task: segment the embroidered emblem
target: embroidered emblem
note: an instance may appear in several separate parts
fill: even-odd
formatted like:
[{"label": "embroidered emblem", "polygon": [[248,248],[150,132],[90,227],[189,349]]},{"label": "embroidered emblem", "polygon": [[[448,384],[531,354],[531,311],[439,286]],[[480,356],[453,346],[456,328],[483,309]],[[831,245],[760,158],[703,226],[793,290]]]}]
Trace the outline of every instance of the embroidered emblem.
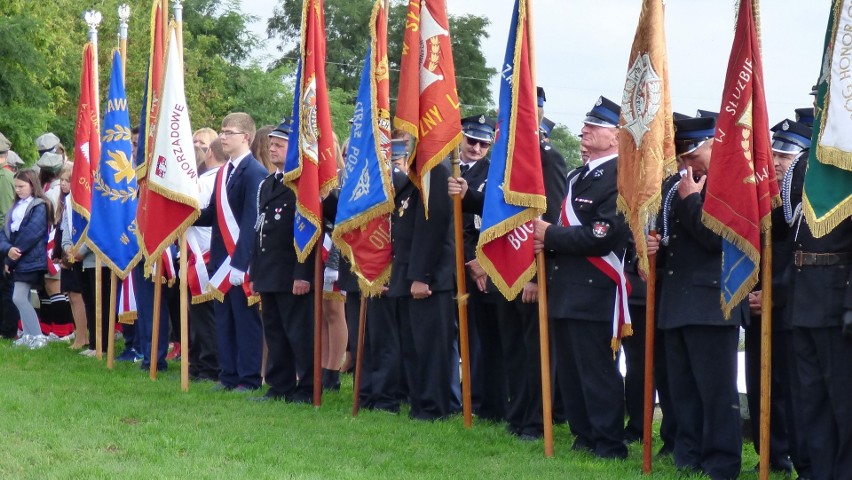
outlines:
[{"label": "embroidered emblem", "polygon": [[350,198],[350,202],[356,201],[362,197],[369,194],[370,190],[370,180],[369,173],[366,163],[360,175],[357,183]]},{"label": "embroidered emblem", "polygon": [[592,228],[593,235],[597,238],[601,238],[605,237],[608,232],[610,225],[606,222],[597,221],[593,223]]},{"label": "embroidered emblem", "polygon": [[653,120],[660,107],[661,91],[662,87],[661,80],[652,67],[651,60],[647,53],[637,56],[627,75],[625,89],[622,100],[622,108],[621,112],[625,120],[624,128],[630,133],[634,140],[636,147],[640,147],[644,134],[650,130],[648,126]]}]

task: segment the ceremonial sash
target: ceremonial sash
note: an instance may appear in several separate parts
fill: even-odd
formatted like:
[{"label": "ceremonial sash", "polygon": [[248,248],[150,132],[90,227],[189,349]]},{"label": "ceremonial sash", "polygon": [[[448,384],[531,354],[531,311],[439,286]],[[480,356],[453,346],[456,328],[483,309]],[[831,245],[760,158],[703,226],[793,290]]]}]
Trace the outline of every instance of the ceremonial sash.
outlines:
[{"label": "ceremonial sash", "polygon": [[202,303],[209,300],[214,297],[207,291],[210,280],[206,265],[209,261],[209,250],[203,250],[200,245],[197,231],[193,228],[187,229],[187,243],[189,256],[187,263],[188,267],[187,276],[187,281],[193,304]]},{"label": "ceremonial sash", "polygon": [[[226,293],[230,290],[231,286],[229,279],[231,267],[231,258],[235,251],[240,232],[239,224],[232,212],[227,195],[227,183],[228,179],[227,168],[220,168],[217,174],[217,221],[226,250],[227,256],[210,279],[207,289],[217,300],[223,301]],[[251,296],[250,283],[248,270],[244,275],[243,289],[247,298]],[[256,302],[256,298],[253,302],[249,300],[249,306]]]},{"label": "ceremonial sash", "polygon": [[55,238],[56,230],[53,226],[49,226],[48,230],[47,253],[47,268],[49,275],[57,275],[60,271],[60,265],[52,260],[52,256],[55,245]]},{"label": "ceremonial sash", "polygon": [[[587,260],[616,284],[616,292],[613,316],[613,335],[611,344],[614,354],[619,350],[622,336],[632,336],[632,329],[628,303],[631,287],[624,273],[624,266],[621,258],[613,252],[609,252],[606,256],[586,256]],[[576,175],[569,181],[567,195],[561,213],[561,221],[564,226],[582,226],[582,222],[578,218],[574,210],[572,201],[574,185],[581,175]]]},{"label": "ceremonial sash", "polygon": [[122,281],[120,290],[118,310],[118,322],[125,324],[133,324],[137,317],[137,309],[134,284],[133,275],[129,275]]}]

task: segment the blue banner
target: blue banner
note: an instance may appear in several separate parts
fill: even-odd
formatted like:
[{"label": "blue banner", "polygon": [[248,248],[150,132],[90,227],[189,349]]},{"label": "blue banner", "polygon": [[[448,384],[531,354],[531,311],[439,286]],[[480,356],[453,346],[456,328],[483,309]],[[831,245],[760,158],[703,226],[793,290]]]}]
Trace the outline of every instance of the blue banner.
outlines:
[{"label": "blue banner", "polygon": [[103,262],[120,278],[124,279],[140,257],[141,253],[136,236],[137,181],[132,156],[131,129],[122,72],[121,56],[116,49],[114,56],[101,136],[101,157],[94,178],[91,219],[88,232],[89,245]]},{"label": "blue banner", "polygon": [[340,225],[358,218],[376,208],[393,201],[388,189],[382,187],[389,185],[389,179],[380,166],[380,157],[377,148],[378,142],[374,125],[375,108],[372,87],[371,49],[368,48],[352,122],[349,145],[345,165],[345,175],[341,189],[335,225]]}]

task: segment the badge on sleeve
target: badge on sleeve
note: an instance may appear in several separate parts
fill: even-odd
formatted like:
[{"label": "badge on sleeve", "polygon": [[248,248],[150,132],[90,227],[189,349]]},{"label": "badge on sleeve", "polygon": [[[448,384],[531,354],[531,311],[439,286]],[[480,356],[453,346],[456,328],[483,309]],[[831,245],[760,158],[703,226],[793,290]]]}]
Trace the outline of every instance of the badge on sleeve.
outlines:
[{"label": "badge on sleeve", "polygon": [[605,237],[608,232],[610,228],[610,224],[606,222],[599,221],[592,224],[592,229],[593,235],[597,238],[601,238]]}]

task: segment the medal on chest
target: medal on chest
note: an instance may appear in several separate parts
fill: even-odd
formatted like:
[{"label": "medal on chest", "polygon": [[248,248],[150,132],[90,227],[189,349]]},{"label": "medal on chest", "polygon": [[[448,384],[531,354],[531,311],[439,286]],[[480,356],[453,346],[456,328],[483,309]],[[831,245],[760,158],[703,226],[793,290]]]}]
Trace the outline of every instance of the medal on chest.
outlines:
[{"label": "medal on chest", "polygon": [[281,218],[280,212],[282,211],[282,208],[275,208],[274,211],[275,212],[274,219],[276,220],[280,220]]},{"label": "medal on chest", "polygon": [[409,198],[407,198],[402,201],[400,206],[398,210],[398,216],[402,218],[409,205]]}]

